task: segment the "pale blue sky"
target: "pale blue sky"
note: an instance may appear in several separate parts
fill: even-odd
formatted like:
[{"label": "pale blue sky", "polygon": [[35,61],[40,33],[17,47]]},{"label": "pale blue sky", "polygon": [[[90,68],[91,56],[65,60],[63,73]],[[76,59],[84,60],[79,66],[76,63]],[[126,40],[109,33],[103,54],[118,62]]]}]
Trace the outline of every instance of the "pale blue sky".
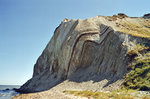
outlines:
[{"label": "pale blue sky", "polygon": [[73,19],[78,19],[78,18],[82,19],[90,17],[93,17],[97,15],[111,15],[116,14],[120,12],[125,13],[129,16],[142,16],[146,13],[150,13],[150,0],[0,0],[0,84],[18,84],[20,85],[26,82],[30,78],[32,77],[33,69],[34,64],[35,64],[37,59],[40,55],[53,34],[54,29],[57,27],[64,18]]}]

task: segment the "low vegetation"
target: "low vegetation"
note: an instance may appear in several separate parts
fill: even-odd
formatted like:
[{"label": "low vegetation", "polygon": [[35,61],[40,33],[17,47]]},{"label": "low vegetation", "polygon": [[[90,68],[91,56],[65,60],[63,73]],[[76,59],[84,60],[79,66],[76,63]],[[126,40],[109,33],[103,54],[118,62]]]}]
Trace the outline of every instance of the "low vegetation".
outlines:
[{"label": "low vegetation", "polygon": [[150,20],[148,20],[149,22],[148,23],[146,22],[142,24],[144,25],[140,25],[137,23],[133,23],[123,22],[121,26],[119,31],[125,33],[129,34],[133,36],[146,38],[150,39],[150,24],[149,24]]},{"label": "low vegetation", "polygon": [[139,44],[134,45],[131,49],[130,48],[127,52],[127,54],[130,59],[134,59],[136,56],[140,55],[140,53],[144,52],[144,51],[149,49],[149,47],[144,46],[146,45]]},{"label": "low vegetation", "polygon": [[149,52],[145,54],[144,55],[142,58],[134,58],[136,59],[136,63],[134,65],[133,63],[132,70],[128,73],[126,74],[124,84],[123,82],[122,87],[128,89],[132,89],[144,91],[150,91],[150,52]]},{"label": "low vegetation", "polygon": [[131,70],[130,72],[126,74],[124,83],[122,84],[122,88],[129,89],[139,90],[146,91],[150,91],[150,52],[146,51],[150,48],[145,46],[145,45],[138,44],[136,45],[131,49],[127,51],[127,54],[130,60],[132,61],[130,65],[128,66],[132,69]]},{"label": "low vegetation", "polygon": [[116,27],[118,27],[117,31],[118,30],[120,32],[126,33],[133,36],[146,38],[150,39],[150,19],[139,18],[141,21],[137,21],[139,20],[137,19],[136,23],[134,20],[131,20],[132,18],[129,20],[125,18],[128,18],[128,16],[122,13],[119,13],[121,14],[111,16],[107,16],[106,19],[109,21],[114,21],[116,23]]},{"label": "low vegetation", "polygon": [[118,19],[122,19],[126,17],[129,17],[123,13],[118,13],[118,15],[109,16],[105,17],[110,21],[116,21]]},{"label": "low vegetation", "polygon": [[136,91],[132,90],[119,90],[111,92],[100,92],[86,91],[75,91],[65,90],[67,91],[63,91],[65,92],[63,93],[72,94],[76,96],[87,97],[90,99],[91,97],[95,99],[150,99],[150,96],[149,96],[145,94],[142,94],[138,95],[140,94]]}]

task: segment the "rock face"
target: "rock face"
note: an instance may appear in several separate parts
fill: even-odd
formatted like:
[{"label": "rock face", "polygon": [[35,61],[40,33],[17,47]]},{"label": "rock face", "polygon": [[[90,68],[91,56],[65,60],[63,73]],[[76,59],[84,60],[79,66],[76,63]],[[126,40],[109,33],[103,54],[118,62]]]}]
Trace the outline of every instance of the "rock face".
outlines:
[{"label": "rock face", "polygon": [[[98,82],[104,79],[108,79],[113,82],[117,80],[122,78],[127,72],[128,61],[129,61],[127,54],[127,50],[131,49],[134,44],[139,43],[146,43],[150,42],[145,38],[135,37],[125,33],[121,31],[125,28],[130,31],[130,27],[125,27],[124,23],[138,23],[136,22],[144,23],[146,19],[142,18],[132,18],[125,16],[120,18],[121,15],[116,15],[115,18],[113,17],[96,16],[96,17],[83,20],[69,20],[71,21],[66,20],[62,22],[56,29],[53,36],[41,55],[38,59],[34,67],[33,77],[23,85],[20,89],[20,91],[25,92],[34,92],[46,90],[51,88],[64,80],[68,79],[68,80],[76,82],[83,82],[91,80],[95,82]],[[142,28],[146,29],[149,27],[144,27]]]},{"label": "rock face", "polygon": [[150,13],[146,14],[142,17],[145,18],[150,18]]}]

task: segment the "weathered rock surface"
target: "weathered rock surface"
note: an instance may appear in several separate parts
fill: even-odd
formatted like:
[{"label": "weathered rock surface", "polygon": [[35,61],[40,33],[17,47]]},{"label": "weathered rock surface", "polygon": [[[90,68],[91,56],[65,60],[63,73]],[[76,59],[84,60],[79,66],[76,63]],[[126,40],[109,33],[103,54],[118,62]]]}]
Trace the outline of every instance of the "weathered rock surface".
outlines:
[{"label": "weathered rock surface", "polygon": [[[127,50],[132,49],[133,45],[139,43],[143,43],[150,44],[148,39],[145,38],[135,37],[125,33],[121,30],[131,31],[130,27],[125,24],[140,24],[143,30],[149,31],[149,27],[144,24],[145,22],[149,22],[149,19],[139,18],[132,18],[125,16],[123,18],[121,13],[120,15],[111,17],[97,16],[96,17],[83,20],[69,20],[71,21],[66,20],[61,23],[56,29],[53,36],[41,55],[38,59],[34,67],[33,77],[23,85],[20,89],[20,91],[25,92],[35,92],[40,91],[47,90],[67,79],[69,81],[77,83],[81,83],[85,82],[92,81],[93,87],[98,87],[95,89],[91,89],[96,91],[99,87],[101,89],[105,87],[109,86],[109,84],[114,83],[120,79],[122,79],[124,75],[128,72],[127,68],[129,60],[127,56]],[[104,80],[108,81],[104,84],[98,83]],[[133,28],[132,31],[136,31]]]}]

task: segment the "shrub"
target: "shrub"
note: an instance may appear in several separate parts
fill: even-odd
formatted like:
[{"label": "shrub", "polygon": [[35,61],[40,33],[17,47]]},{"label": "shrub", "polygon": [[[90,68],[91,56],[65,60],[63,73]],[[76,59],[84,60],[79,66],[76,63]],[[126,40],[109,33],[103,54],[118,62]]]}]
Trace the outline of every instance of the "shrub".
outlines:
[{"label": "shrub", "polygon": [[133,89],[145,91],[149,90],[150,92],[150,60],[141,60],[137,62],[134,69],[132,70],[127,74],[126,74],[124,83],[122,85],[123,88],[129,89]]}]

